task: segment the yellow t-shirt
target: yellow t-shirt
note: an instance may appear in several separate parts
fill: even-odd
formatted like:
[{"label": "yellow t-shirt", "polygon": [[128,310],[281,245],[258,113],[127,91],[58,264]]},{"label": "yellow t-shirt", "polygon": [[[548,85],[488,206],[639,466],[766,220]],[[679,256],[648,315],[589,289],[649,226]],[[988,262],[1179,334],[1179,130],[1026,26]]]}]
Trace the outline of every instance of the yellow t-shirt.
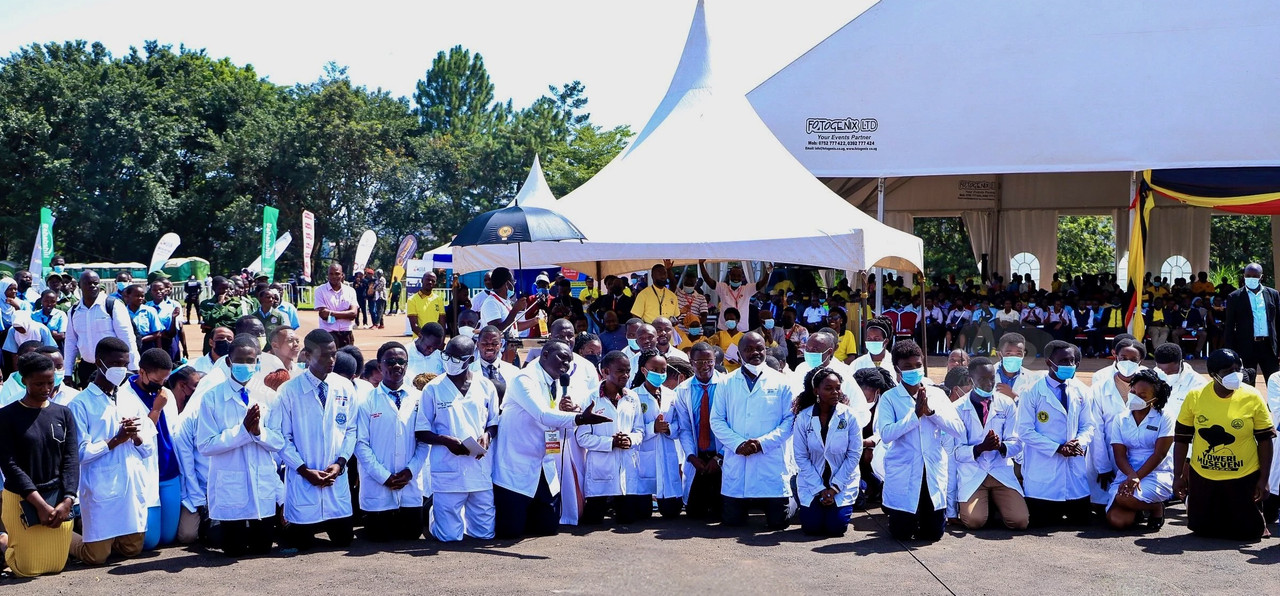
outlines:
[{"label": "yellow t-shirt", "polygon": [[661,289],[650,286],[639,292],[635,299],[632,310],[632,314],[647,323],[652,323],[655,318],[662,317],[674,318],[679,315],[679,306],[677,297],[675,292],[669,289]]},{"label": "yellow t-shirt", "polygon": [[[737,331],[731,332],[727,330],[720,330],[709,338],[709,343],[719,348],[723,353],[727,353],[730,346],[737,345],[743,334]],[[725,358],[724,365],[727,372],[732,372],[740,367],[740,363],[735,363]]]},{"label": "yellow t-shirt", "polygon": [[594,288],[584,288],[577,297],[585,304],[589,303],[600,297],[601,294],[599,290]]},{"label": "yellow t-shirt", "polygon": [[1201,477],[1211,480],[1228,480],[1241,478],[1259,470],[1257,443],[1253,433],[1271,428],[1272,424],[1270,413],[1264,399],[1255,388],[1243,384],[1230,398],[1218,398],[1212,382],[1202,389],[1188,394],[1177,419],[1178,424],[1194,427],[1191,455],[1192,467]]},{"label": "yellow t-shirt", "polygon": [[1215,287],[1213,283],[1207,281],[1203,282],[1197,281],[1191,284],[1191,291],[1195,294],[1211,294],[1215,291]]},{"label": "yellow t-shirt", "polygon": [[794,292],[795,286],[792,281],[784,279],[775,284],[772,289],[772,293],[787,292]]},{"label": "yellow t-shirt", "polygon": [[419,327],[434,322],[439,322],[440,317],[445,314],[445,303],[443,295],[435,292],[425,297],[419,292],[415,292],[409,297],[406,307],[406,315],[411,316],[416,316]]},{"label": "yellow t-shirt", "polygon": [[845,330],[838,340],[833,356],[836,361],[844,362],[848,357],[857,355],[858,343],[855,334],[850,330]]}]

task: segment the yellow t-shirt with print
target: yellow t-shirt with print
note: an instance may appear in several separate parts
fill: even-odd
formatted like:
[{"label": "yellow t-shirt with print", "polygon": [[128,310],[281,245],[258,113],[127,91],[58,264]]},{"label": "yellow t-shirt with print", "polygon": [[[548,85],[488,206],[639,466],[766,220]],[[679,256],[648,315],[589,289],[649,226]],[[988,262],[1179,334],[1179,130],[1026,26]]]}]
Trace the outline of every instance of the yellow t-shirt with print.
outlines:
[{"label": "yellow t-shirt with print", "polygon": [[1188,394],[1177,419],[1178,424],[1194,427],[1194,433],[1190,458],[1195,472],[1207,480],[1228,480],[1241,478],[1259,470],[1257,443],[1253,433],[1271,428],[1272,422],[1268,407],[1263,398],[1255,388],[1243,385],[1228,398],[1218,397],[1214,390],[1215,383],[1210,383],[1202,389]]},{"label": "yellow t-shirt with print", "polygon": [[[720,330],[709,338],[709,343],[719,348],[723,353],[727,353],[729,348],[737,344],[742,337],[743,333],[735,331],[730,333],[728,330]],[[727,372],[732,372],[740,367],[740,363],[735,363],[725,358],[724,365]]]},{"label": "yellow t-shirt with print", "polygon": [[845,330],[838,340],[833,356],[836,361],[844,362],[848,357],[857,355],[858,342],[854,333],[850,330]]}]

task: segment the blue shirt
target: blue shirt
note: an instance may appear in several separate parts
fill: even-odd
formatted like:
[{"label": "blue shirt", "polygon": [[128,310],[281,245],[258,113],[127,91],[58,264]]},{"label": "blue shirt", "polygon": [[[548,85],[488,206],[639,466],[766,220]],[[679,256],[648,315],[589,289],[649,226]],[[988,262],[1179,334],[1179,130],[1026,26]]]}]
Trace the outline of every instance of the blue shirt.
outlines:
[{"label": "blue shirt", "polygon": [[297,308],[292,303],[283,302],[275,308],[285,314],[288,321],[289,326],[296,330],[300,327]]},{"label": "blue shirt", "polygon": [[[706,389],[711,403],[707,405],[710,412],[714,404],[717,385],[716,383],[708,383],[704,384],[695,377],[691,380],[690,391],[690,403],[692,422],[692,432],[694,439],[694,445],[696,449],[699,438],[701,402],[704,388]],[[723,447],[712,432],[711,437],[711,450],[717,453],[722,453]]]},{"label": "blue shirt", "polygon": [[158,303],[154,302],[146,304],[155,310],[162,329],[167,330],[172,330],[174,323],[173,313],[175,308],[181,308],[181,304],[171,299],[166,299]]},{"label": "blue shirt", "polygon": [[1248,296],[1251,306],[1253,321],[1253,331],[1255,337],[1267,337],[1270,335],[1267,329],[1267,319],[1263,294],[1262,290],[1255,292],[1246,289],[1246,295]]},{"label": "blue shirt", "polygon": [[34,311],[31,316],[31,319],[46,326],[50,331],[60,333],[65,333],[67,318],[66,313],[54,307],[48,315],[44,314],[42,309]]},{"label": "blue shirt", "polygon": [[135,330],[136,335],[140,338],[144,336],[153,334],[165,330],[155,309],[143,303],[136,311],[129,311],[129,315]]},{"label": "blue shirt", "polygon": [[[161,411],[159,419],[155,426],[157,431],[156,444],[156,455],[158,459],[158,475],[161,482],[180,476],[180,470],[174,442],[165,417],[165,413]],[[158,394],[145,391],[137,382],[139,377],[135,374],[128,378],[129,385],[149,410],[153,408]]]}]

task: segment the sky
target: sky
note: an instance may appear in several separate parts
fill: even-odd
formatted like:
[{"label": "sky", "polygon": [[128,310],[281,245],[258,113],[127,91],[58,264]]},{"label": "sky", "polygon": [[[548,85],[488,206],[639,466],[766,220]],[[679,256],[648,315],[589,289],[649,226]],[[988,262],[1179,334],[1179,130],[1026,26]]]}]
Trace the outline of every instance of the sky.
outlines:
[{"label": "sky", "polygon": [[[526,106],[553,86],[580,79],[585,85],[593,123],[609,126],[628,124],[638,131],[659,102],[674,71],[697,0],[645,0],[639,3],[604,0],[496,0],[344,1],[221,0],[217,2],[158,0],[0,0],[0,56],[34,43],[73,40],[100,41],[117,57],[153,38],[163,44],[204,50],[215,58],[228,57],[236,64],[252,64],[259,75],[279,85],[315,81],[329,61],[345,66],[353,83],[411,98],[416,81],[422,78],[437,52],[458,45],[482,54],[499,100],[512,99],[517,107]],[[864,11],[875,0],[708,0],[707,15],[717,80],[749,90]]]}]

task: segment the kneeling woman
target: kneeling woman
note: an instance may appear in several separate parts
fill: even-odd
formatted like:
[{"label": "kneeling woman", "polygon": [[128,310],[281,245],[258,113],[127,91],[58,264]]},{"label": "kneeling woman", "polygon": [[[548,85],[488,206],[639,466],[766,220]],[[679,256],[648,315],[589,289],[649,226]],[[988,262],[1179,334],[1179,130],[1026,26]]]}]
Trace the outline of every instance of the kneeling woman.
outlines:
[{"label": "kneeling woman", "polygon": [[1173,389],[1150,369],[1137,372],[1130,380],[1127,410],[1114,420],[1106,435],[1110,442],[1119,476],[1110,486],[1110,500],[1107,511],[1107,521],[1112,528],[1122,530],[1134,526],[1140,517],[1147,517],[1147,524],[1152,529],[1159,529],[1164,523],[1164,502],[1172,496],[1173,464],[1170,456],[1177,413],[1163,411]]},{"label": "kneeling woman", "polygon": [[847,403],[841,388],[842,377],[831,368],[817,368],[806,374],[803,391],[795,398],[793,406],[795,417],[793,436],[795,457],[799,470],[797,481],[801,529],[805,534],[820,536],[842,536],[846,532],[860,485],[859,465],[862,452],[862,426],[867,421],[859,421],[855,412]]}]

